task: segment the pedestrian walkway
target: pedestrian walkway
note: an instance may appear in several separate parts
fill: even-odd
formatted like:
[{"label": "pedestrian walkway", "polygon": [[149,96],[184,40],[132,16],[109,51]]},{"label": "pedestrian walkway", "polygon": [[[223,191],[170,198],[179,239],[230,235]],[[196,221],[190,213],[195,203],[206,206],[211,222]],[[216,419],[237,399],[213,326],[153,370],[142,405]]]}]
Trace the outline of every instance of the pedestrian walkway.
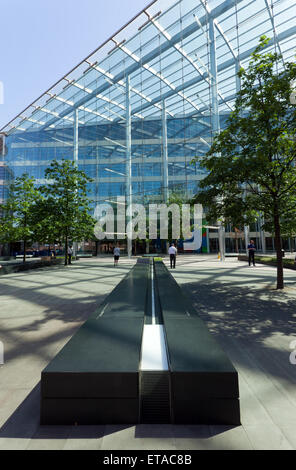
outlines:
[{"label": "pedestrian walkway", "polygon": [[[230,259],[220,263],[215,256],[179,256],[176,269],[172,273],[187,295],[191,297],[197,310],[233,363],[239,373],[242,421],[241,433],[254,449],[296,449],[296,365],[291,364],[289,358],[292,351],[290,347],[292,340],[296,340],[296,272],[285,268],[284,273],[286,287],[284,291],[276,291],[276,268],[258,264],[249,268],[248,263]],[[239,434],[238,429],[222,433],[226,448],[231,448]],[[235,437],[232,443],[231,433]]]},{"label": "pedestrian walkway", "polygon": [[242,426],[236,427],[188,425],[86,426],[39,426],[40,374],[43,369],[130,269],[135,261],[122,258],[118,267],[113,268],[113,257],[95,258],[78,261],[70,267],[57,266],[53,268],[4,276],[0,278],[0,338],[5,348],[5,365],[0,367],[0,449],[102,449],[106,450],[133,449],[179,450],[202,449],[296,449],[296,365],[292,365],[289,360],[291,340],[296,339],[296,272],[285,270],[287,288],[282,293],[274,290],[276,269],[268,266],[248,267],[246,263],[230,259],[221,264],[215,256],[186,255],[177,257],[176,269],[171,271],[177,281],[191,299],[200,314],[239,372],[242,420]]}]

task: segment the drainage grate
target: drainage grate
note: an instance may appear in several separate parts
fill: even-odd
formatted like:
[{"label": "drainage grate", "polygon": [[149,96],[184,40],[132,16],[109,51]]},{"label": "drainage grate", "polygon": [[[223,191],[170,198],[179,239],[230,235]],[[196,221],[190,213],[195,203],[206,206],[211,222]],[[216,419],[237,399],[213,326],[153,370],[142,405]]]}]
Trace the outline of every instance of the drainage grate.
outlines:
[{"label": "drainage grate", "polygon": [[171,423],[170,389],[170,376],[168,371],[161,371],[157,372],[151,371],[140,371],[140,403],[141,407],[140,412],[140,422],[146,424],[153,423],[157,424],[166,423]]}]

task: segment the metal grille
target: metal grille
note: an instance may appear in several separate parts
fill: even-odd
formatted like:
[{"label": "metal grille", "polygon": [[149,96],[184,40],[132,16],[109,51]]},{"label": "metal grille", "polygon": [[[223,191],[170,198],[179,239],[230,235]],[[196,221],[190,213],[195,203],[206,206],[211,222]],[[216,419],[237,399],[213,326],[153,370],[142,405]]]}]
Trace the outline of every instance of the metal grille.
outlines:
[{"label": "metal grille", "polygon": [[140,373],[140,402],[141,406],[140,411],[140,422],[145,424],[152,423],[171,423],[170,389],[170,376],[168,372],[149,372],[145,371]]}]

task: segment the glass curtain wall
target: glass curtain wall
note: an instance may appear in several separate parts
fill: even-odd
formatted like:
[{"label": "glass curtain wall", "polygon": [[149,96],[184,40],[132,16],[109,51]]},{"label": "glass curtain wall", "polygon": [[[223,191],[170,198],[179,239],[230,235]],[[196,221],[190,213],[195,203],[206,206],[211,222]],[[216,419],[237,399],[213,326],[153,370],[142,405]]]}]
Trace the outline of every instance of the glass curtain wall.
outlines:
[{"label": "glass curtain wall", "polygon": [[44,172],[52,160],[71,159],[94,180],[89,185],[89,194],[92,210],[101,202],[108,202],[116,206],[116,196],[125,196],[128,202],[143,203],[168,201],[172,194],[178,193],[187,198],[196,193],[205,174],[198,164],[191,165],[192,159],[207,152],[216,133],[224,127],[228,115],[233,109],[236,93],[240,85],[236,75],[238,68],[246,65],[262,34],[272,38],[268,49],[281,51],[285,61],[293,58],[296,46],[296,3],[288,0],[158,0],[152,2],[136,17],[66,75],[1,130],[6,136],[6,148],[5,163],[15,177],[26,172],[35,177],[37,184],[44,182]]}]

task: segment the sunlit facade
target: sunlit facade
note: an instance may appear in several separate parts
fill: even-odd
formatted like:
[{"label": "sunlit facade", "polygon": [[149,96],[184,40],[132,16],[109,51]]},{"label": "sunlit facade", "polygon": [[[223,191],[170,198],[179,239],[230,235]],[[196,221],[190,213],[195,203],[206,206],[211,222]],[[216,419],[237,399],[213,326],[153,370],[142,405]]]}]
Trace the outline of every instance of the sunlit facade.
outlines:
[{"label": "sunlit facade", "polygon": [[[6,152],[3,158],[12,175],[19,176],[25,172],[35,177],[38,184],[44,182],[44,171],[53,159],[71,159],[94,180],[89,185],[92,210],[101,202],[112,201],[118,196],[126,196],[128,202],[144,203],[168,201],[170,194],[177,192],[189,197],[197,192],[204,172],[197,164],[191,165],[192,158],[207,152],[214,136],[222,128],[233,107],[236,94],[240,86],[236,73],[240,66],[246,66],[263,33],[272,39],[268,48],[281,52],[285,62],[294,59],[296,44],[296,2],[289,0],[156,0],[60,80],[1,130],[5,135]],[[216,233],[208,233],[207,242],[218,237]],[[262,237],[257,232],[252,235],[258,238],[258,245]],[[210,246],[215,249],[214,240]]]}]

